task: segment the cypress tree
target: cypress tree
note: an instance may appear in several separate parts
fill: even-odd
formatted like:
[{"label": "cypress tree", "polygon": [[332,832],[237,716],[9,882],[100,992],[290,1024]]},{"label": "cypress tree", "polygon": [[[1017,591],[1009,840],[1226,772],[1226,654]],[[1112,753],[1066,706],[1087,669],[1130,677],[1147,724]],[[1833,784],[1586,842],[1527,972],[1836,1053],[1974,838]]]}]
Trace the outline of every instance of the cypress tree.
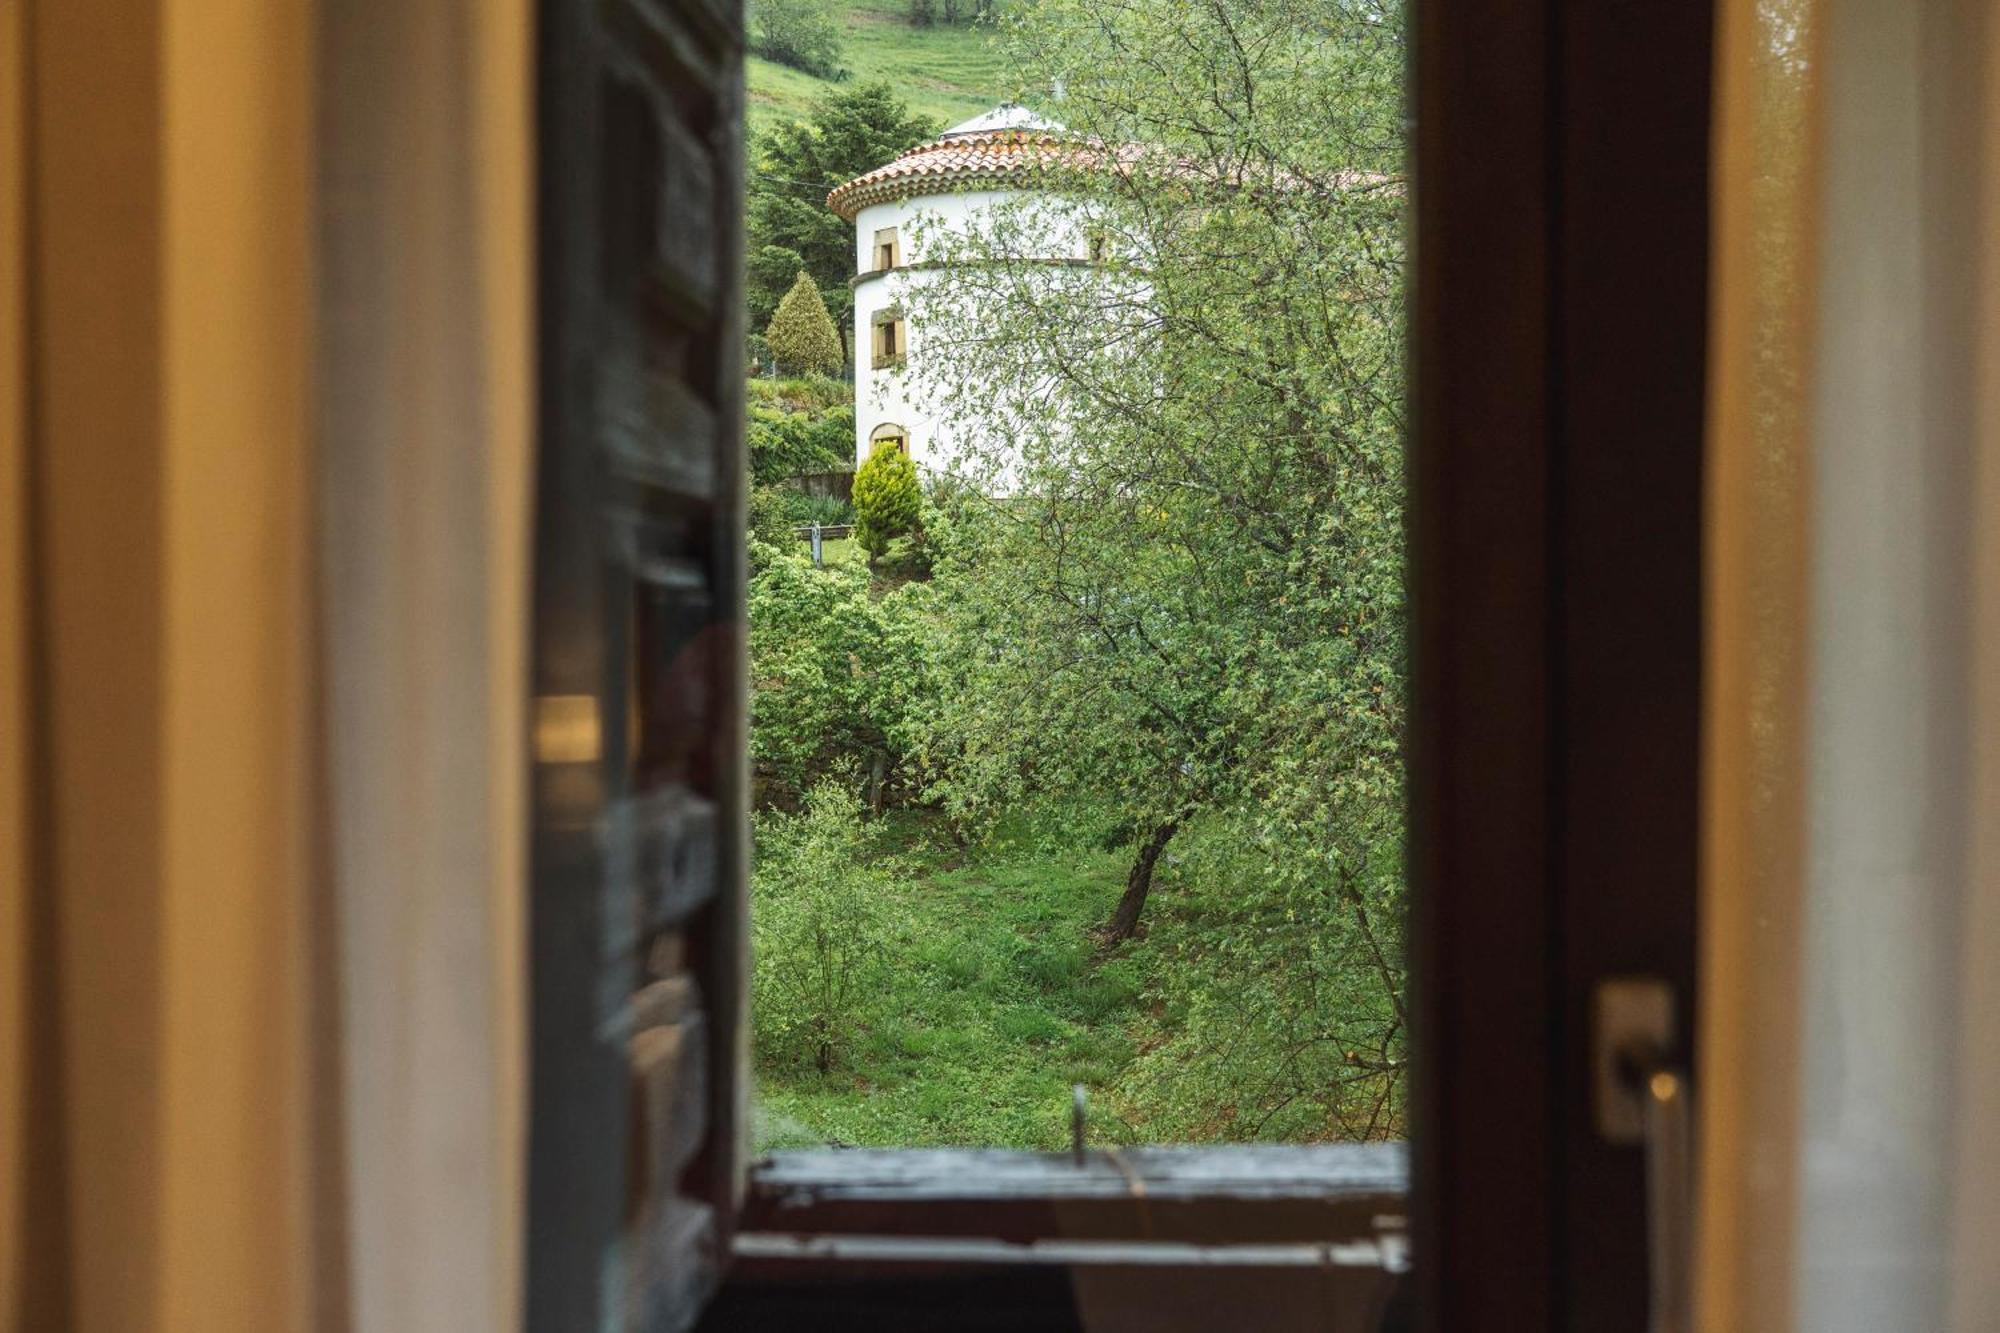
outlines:
[{"label": "cypress tree", "polygon": [[816,284],[808,273],[801,270],[791,288],[782,299],[766,330],[766,340],[781,370],[795,374],[832,374],[840,369],[844,360],[840,337]]}]

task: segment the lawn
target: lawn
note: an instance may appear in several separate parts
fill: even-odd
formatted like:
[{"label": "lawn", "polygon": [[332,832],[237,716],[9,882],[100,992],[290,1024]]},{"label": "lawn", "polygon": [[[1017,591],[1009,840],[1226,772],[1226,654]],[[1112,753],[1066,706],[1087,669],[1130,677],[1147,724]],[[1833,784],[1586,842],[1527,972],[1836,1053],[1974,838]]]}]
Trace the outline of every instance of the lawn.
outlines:
[{"label": "lawn", "polygon": [[[1124,859],[1114,851],[1044,846],[1025,830],[965,851],[954,846],[918,814],[888,815],[897,862],[894,911],[901,924],[880,1001],[843,1062],[832,1074],[762,1072],[757,1093],[757,1149],[836,1143],[863,1146],[971,1145],[1058,1149],[1068,1143],[1072,1084],[1107,1090],[1136,1052],[1131,1030],[1143,1020],[1142,963],[1134,948],[1104,958],[1087,933],[1107,916],[1123,885]],[[1129,1141],[1103,1096],[1093,1099],[1092,1141]]]},{"label": "lawn", "polygon": [[866,564],[866,554],[851,537],[822,540],[822,561],[827,564]]},{"label": "lawn", "polygon": [[[1005,71],[1005,61],[989,29],[969,26],[916,28],[907,23],[907,6],[891,0],[849,0],[838,4],[844,40],[842,62],[853,82],[888,81],[915,111],[936,121],[939,129],[975,116],[1012,97],[1016,91]],[[778,120],[803,116],[815,100],[838,85],[754,56],[747,61],[750,129],[757,131]]]}]

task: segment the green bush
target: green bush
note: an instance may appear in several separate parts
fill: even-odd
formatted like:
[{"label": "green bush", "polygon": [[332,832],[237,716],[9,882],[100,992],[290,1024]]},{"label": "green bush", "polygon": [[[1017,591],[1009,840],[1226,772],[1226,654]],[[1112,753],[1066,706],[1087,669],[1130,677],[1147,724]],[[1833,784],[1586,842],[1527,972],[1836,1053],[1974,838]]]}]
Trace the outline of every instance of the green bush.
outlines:
[{"label": "green bush", "polygon": [[783,550],[795,543],[792,501],[796,494],[771,485],[758,485],[750,491],[748,506],[748,533],[754,553],[758,544]]},{"label": "green bush", "polygon": [[853,493],[857,542],[874,558],[880,558],[888,549],[890,540],[916,531],[921,515],[922,495],[914,462],[891,441],[877,444],[854,478]]},{"label": "green bush", "polygon": [[801,270],[791,289],[783,296],[764,334],[781,372],[829,375],[841,369],[845,360],[840,336],[818,287],[809,274]]},{"label": "green bush", "polygon": [[778,1068],[809,1068],[828,1074],[855,1041],[880,982],[889,950],[884,907],[891,881],[875,864],[859,800],[839,782],[825,780],[811,790],[801,814],[765,813],[756,822],[757,865],[753,881],[754,1031],[761,1060]]},{"label": "green bush", "polygon": [[781,544],[759,547],[748,593],[752,706],[751,756],[761,802],[789,804],[842,763],[860,764],[876,800],[900,779],[927,696],[932,640],[926,608],[928,585],[911,585],[876,596],[860,563],[813,566],[806,544],[790,533]]},{"label": "green bush", "polygon": [[853,385],[825,374],[781,378],[752,377],[746,384],[746,398],[749,405],[775,408],[783,411],[815,414],[842,407],[852,409]]},{"label": "green bush", "polygon": [[817,523],[823,526],[847,525],[853,523],[853,509],[850,501],[837,496],[796,495],[792,512],[797,515],[797,524],[802,525]]},{"label": "green bush", "polygon": [[829,0],[756,0],[752,7],[753,51],[760,56],[822,78],[836,78],[841,54],[840,30]]},{"label": "green bush", "polygon": [[814,411],[797,411],[752,402],[747,415],[747,437],[753,484],[764,485],[786,480],[805,474],[843,471],[852,465],[854,414],[851,406],[845,405]]}]

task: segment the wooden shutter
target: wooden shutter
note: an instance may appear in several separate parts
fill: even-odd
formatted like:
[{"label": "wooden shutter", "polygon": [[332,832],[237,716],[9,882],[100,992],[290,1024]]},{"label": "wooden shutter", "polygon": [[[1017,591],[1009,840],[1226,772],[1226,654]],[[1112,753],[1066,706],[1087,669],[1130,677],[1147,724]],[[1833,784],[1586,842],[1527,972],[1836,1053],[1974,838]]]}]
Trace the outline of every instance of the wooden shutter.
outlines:
[{"label": "wooden shutter", "polygon": [[743,1170],[746,962],[740,237],[741,10],[736,0],[542,0],[540,40],[540,447],[535,589],[536,752],[532,906],[533,1024],[528,1263],[530,1327],[555,1329],[680,1329],[693,1321],[720,1268]]}]

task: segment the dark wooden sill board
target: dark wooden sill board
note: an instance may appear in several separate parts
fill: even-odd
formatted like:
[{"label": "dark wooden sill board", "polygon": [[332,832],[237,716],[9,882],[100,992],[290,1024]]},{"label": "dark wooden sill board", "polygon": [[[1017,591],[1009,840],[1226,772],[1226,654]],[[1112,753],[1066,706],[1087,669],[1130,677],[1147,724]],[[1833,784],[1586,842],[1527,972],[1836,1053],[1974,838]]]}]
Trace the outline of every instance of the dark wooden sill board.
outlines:
[{"label": "dark wooden sill board", "polygon": [[1406,1152],[1403,1145],[1152,1148],[1090,1153],[1080,1167],[1066,1155],[977,1150],[817,1150],[777,1153],[755,1165],[727,1284],[704,1330],[784,1329],[951,1330],[1086,1329],[1096,1333],[1207,1333],[1229,1327],[1263,1332],[1367,1333],[1407,1327]]},{"label": "dark wooden sill board", "polygon": [[1408,1173],[1406,1148],[1401,1143],[1201,1147],[1150,1147],[1090,1152],[1080,1167],[1064,1154],[959,1149],[927,1150],[820,1149],[774,1153],[752,1168],[741,1231],[803,1236],[910,1236],[976,1238],[1015,1244],[1058,1240],[1166,1242],[1206,1246],[1375,1244],[1401,1251]]}]

